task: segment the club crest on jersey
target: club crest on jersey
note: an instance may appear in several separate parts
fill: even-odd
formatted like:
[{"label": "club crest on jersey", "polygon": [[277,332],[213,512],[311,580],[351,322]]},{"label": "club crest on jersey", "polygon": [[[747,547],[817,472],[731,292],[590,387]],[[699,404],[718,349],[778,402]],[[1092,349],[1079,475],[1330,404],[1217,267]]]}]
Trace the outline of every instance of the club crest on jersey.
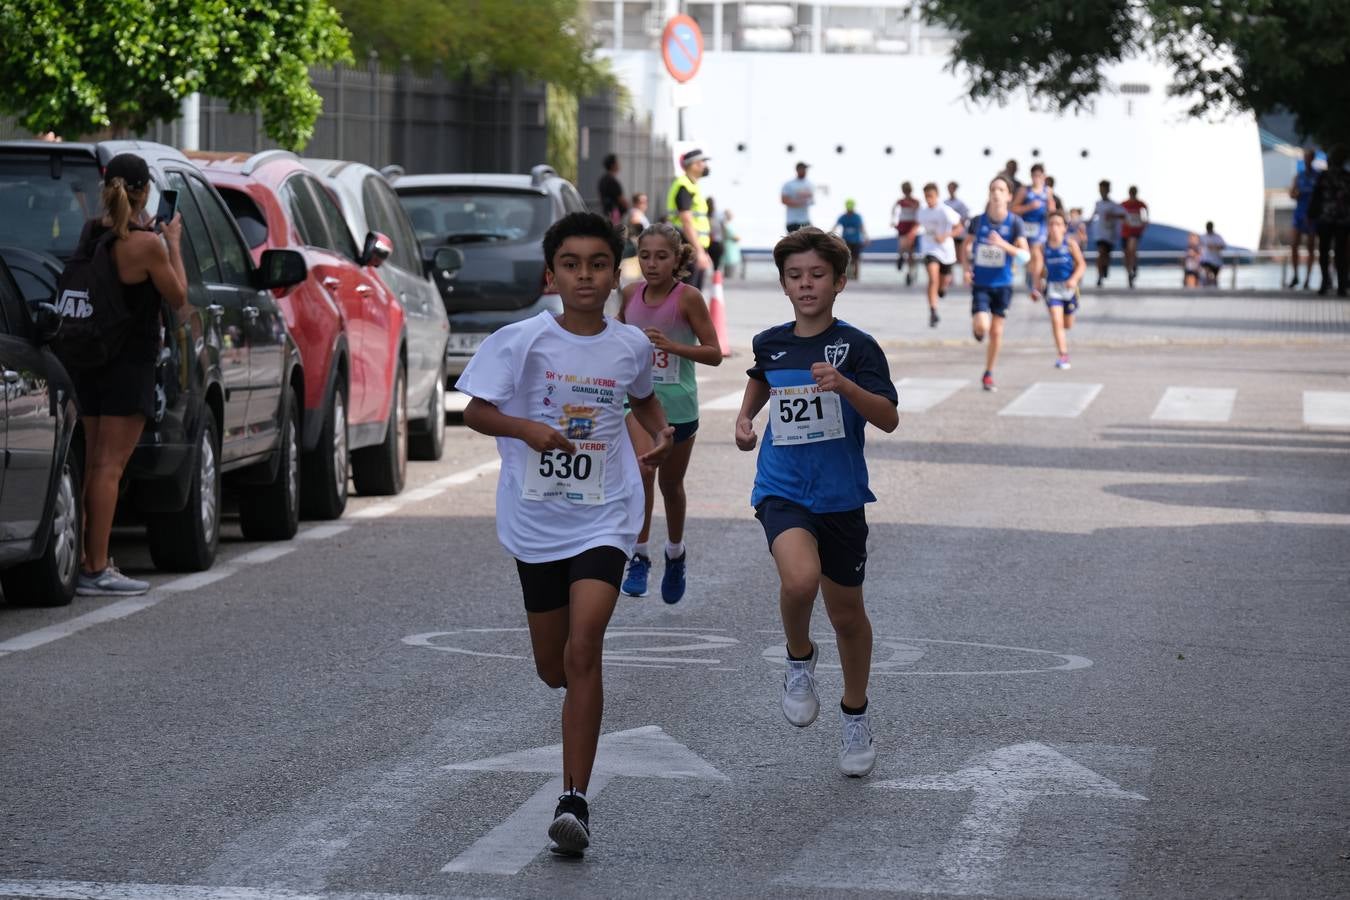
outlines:
[{"label": "club crest on jersey", "polygon": [[831,366],[837,369],[846,359],[850,348],[850,344],[842,341],[836,341],[835,343],[827,345],[824,349],[825,360]]}]

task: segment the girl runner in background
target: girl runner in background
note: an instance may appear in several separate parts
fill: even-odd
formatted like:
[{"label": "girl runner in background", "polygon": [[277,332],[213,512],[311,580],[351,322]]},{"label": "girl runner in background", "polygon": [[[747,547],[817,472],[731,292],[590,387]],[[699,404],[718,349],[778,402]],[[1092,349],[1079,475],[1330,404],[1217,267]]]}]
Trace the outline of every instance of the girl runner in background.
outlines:
[{"label": "girl runner in background", "polygon": [[[654,502],[653,482],[658,482],[665,505],[668,536],[662,585],[663,601],[673,604],[682,599],[686,585],[686,552],[683,540],[687,503],[683,484],[698,428],[698,397],[694,363],[717,366],[722,360],[719,343],[703,295],[695,288],[678,280],[688,273],[695,251],[670,224],[659,223],[644,230],[638,239],[638,258],[644,280],[625,286],[619,320],[643,329],[653,346],[652,382],[670,424],[674,427],[674,449],[655,472],[644,472],[645,511],[643,525],[621,589],[627,596],[646,596],[651,561],[647,546]],[[639,456],[648,451],[651,437],[629,416],[629,431]]]}]

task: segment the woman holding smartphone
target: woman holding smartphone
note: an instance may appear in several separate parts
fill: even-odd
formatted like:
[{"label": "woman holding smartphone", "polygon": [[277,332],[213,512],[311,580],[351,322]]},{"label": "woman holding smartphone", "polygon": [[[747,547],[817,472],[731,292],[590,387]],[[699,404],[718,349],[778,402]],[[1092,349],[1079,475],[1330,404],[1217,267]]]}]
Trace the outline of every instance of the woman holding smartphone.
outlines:
[{"label": "woman holding smartphone", "polygon": [[148,417],[154,414],[156,365],[159,352],[161,301],[165,301],[180,315],[187,310],[186,278],[180,253],[181,217],[174,211],[158,235],[145,210],[150,191],[150,172],[144,160],[133,154],[119,154],[106,165],[102,193],[102,217],[88,221],[80,238],[82,248],[112,232],[110,254],[123,289],[123,299],[135,319],[114,359],[98,368],[72,370],[85,438],[85,527],[82,565],[76,592],[83,596],[131,596],[148,592],[150,584],[121,574],[107,553],[120,480]]}]

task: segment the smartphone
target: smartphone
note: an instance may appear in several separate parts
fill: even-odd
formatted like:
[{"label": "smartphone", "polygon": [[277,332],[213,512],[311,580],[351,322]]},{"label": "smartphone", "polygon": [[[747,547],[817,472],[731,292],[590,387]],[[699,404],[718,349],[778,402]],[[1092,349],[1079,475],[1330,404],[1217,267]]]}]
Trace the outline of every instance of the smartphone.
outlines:
[{"label": "smartphone", "polygon": [[156,226],[171,221],[176,213],[178,190],[167,189],[160,192],[159,204],[155,219]]}]

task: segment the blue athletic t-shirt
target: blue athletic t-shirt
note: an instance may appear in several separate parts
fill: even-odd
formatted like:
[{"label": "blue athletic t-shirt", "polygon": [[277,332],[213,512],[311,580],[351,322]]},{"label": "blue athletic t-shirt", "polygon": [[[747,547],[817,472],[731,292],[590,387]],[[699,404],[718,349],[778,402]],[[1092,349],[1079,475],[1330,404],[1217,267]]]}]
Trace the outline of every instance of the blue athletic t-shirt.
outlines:
[{"label": "blue athletic t-shirt", "polygon": [[997,232],[1009,243],[1015,243],[1023,234],[1022,220],[1015,214],[1008,212],[1002,221],[995,223],[988,219],[988,213],[982,213],[972,218],[968,231],[969,239],[973,241],[970,256],[973,266],[973,285],[977,287],[1005,287],[1013,285],[1013,256],[992,243],[989,238],[991,233]]},{"label": "blue athletic t-shirt", "polygon": [[844,398],[833,392],[819,392],[811,373],[813,363],[826,362],[867,391],[887,397],[893,404],[898,402],[885,354],[870,335],[838,319],[825,332],[805,339],[794,335],[794,321],[763,331],[753,339],[754,366],[746,372],[752,378],[767,382],[770,388],[769,421],[761,440],[751,504],[756,506],[769,496],[784,498],[818,514],[854,510],[876,499],[870,490],[863,451],[865,419]]},{"label": "blue athletic t-shirt", "polygon": [[1073,275],[1075,264],[1067,237],[1058,247],[1052,247],[1047,243],[1043,248],[1047,282],[1051,283],[1066,282]]},{"label": "blue athletic t-shirt", "polygon": [[841,228],[843,241],[847,244],[854,245],[863,243],[863,220],[860,214],[855,212],[842,214],[835,223]]},{"label": "blue athletic t-shirt", "polygon": [[1306,214],[1320,173],[1308,167],[1303,167],[1298,173],[1296,179],[1297,195],[1296,202],[1296,213]]}]

